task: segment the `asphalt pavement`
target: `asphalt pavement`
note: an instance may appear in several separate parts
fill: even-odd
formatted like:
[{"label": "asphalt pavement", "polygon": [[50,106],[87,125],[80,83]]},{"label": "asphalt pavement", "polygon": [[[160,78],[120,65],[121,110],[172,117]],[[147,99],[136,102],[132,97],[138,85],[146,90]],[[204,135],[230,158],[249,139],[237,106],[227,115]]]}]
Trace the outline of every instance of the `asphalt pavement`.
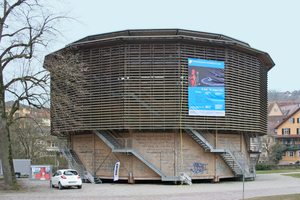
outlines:
[{"label": "asphalt pavement", "polygon": [[[29,181],[28,178],[22,178],[17,180],[20,187],[20,191],[9,192],[9,191],[0,190],[0,200],[9,200],[46,199],[62,199],[66,200],[81,199],[97,199],[114,200],[118,199],[127,200],[136,200],[140,199],[147,200],[156,200],[160,199],[167,200],[172,199],[176,200],[183,199],[196,200],[200,199],[211,200],[230,200],[243,199],[243,181],[229,181],[217,183],[196,183],[190,186],[185,184],[184,186],[161,183],[137,184],[117,183],[119,182],[99,184],[84,183],[82,189],[71,188],[60,190],[57,188],[50,188],[49,181]],[[300,194],[300,179],[280,174],[258,174],[255,181],[246,181],[244,186],[244,199],[255,197],[268,196],[287,194]]]}]

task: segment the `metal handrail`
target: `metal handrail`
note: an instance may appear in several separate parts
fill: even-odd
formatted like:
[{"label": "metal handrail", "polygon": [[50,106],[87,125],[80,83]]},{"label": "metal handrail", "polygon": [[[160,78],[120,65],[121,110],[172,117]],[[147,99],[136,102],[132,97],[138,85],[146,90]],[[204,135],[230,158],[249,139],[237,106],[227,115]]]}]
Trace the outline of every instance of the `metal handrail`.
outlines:
[{"label": "metal handrail", "polygon": [[255,142],[252,142],[254,141],[249,139],[250,141],[250,150],[254,151],[257,152],[255,151],[260,151],[262,148],[262,144],[261,139],[257,133],[254,135],[257,136],[253,139],[255,139]]},{"label": "metal handrail", "polygon": [[262,143],[261,139],[257,133],[256,136],[256,137],[258,141],[258,147],[260,151],[262,148]]},{"label": "metal handrail", "polygon": [[121,148],[119,149],[127,151],[133,150],[140,154],[142,156],[154,166],[158,169],[163,173],[165,174],[169,171],[169,167],[165,166],[166,165],[162,163],[162,161],[152,154],[148,152],[149,151],[145,148],[134,139],[132,138],[118,138],[114,139],[120,142],[117,143],[122,143]]},{"label": "metal handrail", "polygon": [[77,163],[76,159],[74,159],[66,145],[64,145],[62,144],[62,140],[61,140],[58,138],[57,137],[58,142],[58,146],[59,148],[62,152],[65,157],[71,168],[76,169],[79,173],[81,175],[82,179],[85,179],[84,173],[85,169],[84,168],[81,164]]},{"label": "metal handrail", "polygon": [[165,177],[165,172],[169,171],[161,161],[161,160],[157,158],[152,154],[150,153],[142,146],[135,140],[132,138],[116,138],[115,136],[108,132],[109,133],[106,132],[115,142],[119,144],[119,148],[118,146],[114,146],[113,149],[117,150],[121,150],[126,152],[130,152],[134,151],[141,155],[142,157],[159,170],[161,171],[163,177],[164,175]]},{"label": "metal handrail", "polygon": [[216,139],[210,132],[202,133],[200,130],[199,132],[215,149],[217,148],[222,149],[226,149],[230,151],[231,151],[231,153],[235,162],[237,162],[237,163],[241,169],[243,171],[248,174],[250,174],[246,171],[250,171],[250,167],[248,163],[246,161],[245,165],[245,169],[243,169],[243,157],[246,155],[244,155],[239,151],[236,148],[230,139],[226,138],[220,138]]},{"label": "metal handrail", "polygon": [[165,174],[170,171],[170,167],[166,166],[161,160],[152,154],[148,152],[148,150],[142,146],[139,142],[132,138],[116,138],[114,135],[110,134],[108,135],[120,145],[120,147],[113,147],[116,149],[120,150],[124,150],[127,152],[134,150],[142,156],[163,173]]},{"label": "metal handrail", "polygon": [[216,139],[211,133],[207,131],[204,133],[203,133],[200,131],[198,132],[213,146],[213,148],[217,149],[215,148],[217,148]]},{"label": "metal handrail", "polygon": [[249,134],[244,133],[245,141],[246,141],[247,149],[249,149],[250,151],[251,147],[251,141],[249,140],[251,140],[249,136]]},{"label": "metal handrail", "polygon": [[94,178],[88,171],[84,171],[84,174],[87,179],[92,183],[95,183]]},{"label": "metal handrail", "polygon": [[248,173],[250,169],[249,163],[245,162],[245,168],[242,166],[244,166],[243,159],[245,156],[242,152],[238,151],[234,145],[231,141],[230,139],[226,139],[226,149],[230,150],[232,152],[233,158],[238,164],[240,166],[241,170],[247,174],[250,174]]},{"label": "metal handrail", "polygon": [[113,138],[115,142],[116,142],[121,146],[119,147],[113,147],[116,149],[122,149],[120,150],[125,149],[127,149],[127,138],[116,138],[112,135],[114,138]]}]

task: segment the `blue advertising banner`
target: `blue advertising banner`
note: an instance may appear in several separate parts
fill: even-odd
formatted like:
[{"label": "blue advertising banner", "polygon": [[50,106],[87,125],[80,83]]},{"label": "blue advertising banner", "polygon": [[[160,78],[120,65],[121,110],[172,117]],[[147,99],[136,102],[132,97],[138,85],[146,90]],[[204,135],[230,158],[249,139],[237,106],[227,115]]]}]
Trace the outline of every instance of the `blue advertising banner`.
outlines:
[{"label": "blue advertising banner", "polygon": [[205,60],[188,58],[188,64],[189,82],[188,95],[189,111],[189,115],[200,116],[225,116],[225,79],[224,75],[225,63],[221,61]]}]

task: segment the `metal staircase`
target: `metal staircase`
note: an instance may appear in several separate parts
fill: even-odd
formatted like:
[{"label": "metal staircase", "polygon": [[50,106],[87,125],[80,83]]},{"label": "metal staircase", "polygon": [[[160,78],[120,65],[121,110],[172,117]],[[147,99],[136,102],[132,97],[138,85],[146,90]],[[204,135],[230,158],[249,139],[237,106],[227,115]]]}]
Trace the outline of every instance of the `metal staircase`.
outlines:
[{"label": "metal staircase", "polygon": [[[169,168],[163,164],[160,160],[150,153],[135,140],[132,138],[115,138],[112,134],[107,131],[102,131],[94,130],[94,133],[104,141],[112,150],[112,152],[123,152],[127,155],[134,155],[155,172],[162,177],[162,181],[181,181],[182,179],[180,176],[176,177],[172,176],[168,176],[165,172],[169,172]],[[185,178],[184,181],[187,184],[191,184],[191,181],[187,178]]]},{"label": "metal staircase", "polygon": [[92,183],[102,183],[102,182],[97,176],[93,176],[87,171],[85,169],[83,165],[75,152],[75,151],[69,149],[68,146],[68,142],[67,138],[61,138],[57,137],[59,150],[62,152],[69,165],[72,169],[75,169],[79,173],[81,178],[84,182],[88,180],[89,181]]},{"label": "metal staircase", "polygon": [[75,159],[76,163],[78,163],[82,165],[82,164],[77,155],[78,154],[74,153],[76,152],[70,149],[69,151],[72,157]]},{"label": "metal staircase", "polygon": [[78,162],[79,159],[78,158],[76,154],[76,156],[78,160],[76,160],[76,158],[74,158],[72,154],[68,148],[68,139],[66,138],[61,138],[57,137],[59,150],[61,151],[68,163],[71,168],[77,170],[80,175],[82,180],[85,181],[86,179],[84,173],[85,170],[84,167],[81,162]]},{"label": "metal staircase", "polygon": [[93,176],[94,178],[94,182],[95,184],[99,184],[102,183],[102,180],[95,175]]},{"label": "metal staircase", "polygon": [[231,151],[226,152],[228,153],[222,154],[221,155],[221,156],[231,169],[235,174],[237,176],[241,176],[243,175],[242,166],[241,166],[238,164],[240,163],[235,161],[233,156],[231,155]]},{"label": "metal staircase", "polygon": [[260,156],[260,154],[251,154],[250,152],[250,164],[252,167],[250,170],[251,172],[256,173],[256,167],[258,163]]},{"label": "metal staircase", "polygon": [[210,152],[219,153],[222,155],[221,156],[231,169],[234,173],[236,177],[244,176],[243,175],[244,172],[245,174],[245,178],[252,178],[256,175],[250,169],[249,165],[245,162],[245,168],[244,166],[242,153],[236,149],[232,142],[228,139],[220,139],[218,140],[223,140],[222,142],[222,146],[217,148],[215,144],[215,146],[211,144],[211,143],[207,137],[211,137],[210,140],[215,140],[214,135],[213,137],[210,133],[206,134],[205,133],[206,137],[204,137],[204,134],[195,130],[191,129],[185,129],[185,132],[189,134],[197,143],[205,149],[205,152]]},{"label": "metal staircase", "polygon": [[244,136],[245,137],[247,146],[249,153],[256,154],[261,154],[262,150],[262,146],[261,139],[258,133],[254,133],[248,134],[250,133],[245,133]]},{"label": "metal staircase", "polygon": [[95,175],[90,174],[88,171],[86,171],[84,172],[85,176],[89,181],[90,182],[94,184],[98,184],[102,183],[102,180],[100,179]]},{"label": "metal staircase", "polygon": [[[120,149],[121,147],[116,141],[114,138],[109,132],[105,131],[94,131],[98,137],[99,137],[112,149]],[[121,139],[120,141],[122,142]]]},{"label": "metal staircase", "polygon": [[250,165],[252,166],[250,170],[251,171],[254,173],[255,173],[256,167],[258,163],[260,156],[262,152],[262,146],[261,139],[258,133],[254,133],[248,134],[245,133],[244,135],[246,140],[247,148],[250,154]]},{"label": "metal staircase", "polygon": [[189,185],[192,185],[192,181],[190,177],[185,173],[184,172],[180,172],[180,176],[183,182]]},{"label": "metal staircase", "polygon": [[[205,149],[205,152],[223,153],[226,153],[226,149],[222,148],[217,148],[209,142],[209,140],[201,134],[201,132],[191,129],[185,129],[184,131],[190,135],[197,143]],[[210,135],[208,136],[212,137],[214,136]]]},{"label": "metal staircase", "polygon": [[210,151],[214,149],[214,148],[209,141],[204,138],[201,134],[196,131],[192,129],[186,129],[185,132],[189,134],[197,143],[205,149],[205,152],[212,152]]}]

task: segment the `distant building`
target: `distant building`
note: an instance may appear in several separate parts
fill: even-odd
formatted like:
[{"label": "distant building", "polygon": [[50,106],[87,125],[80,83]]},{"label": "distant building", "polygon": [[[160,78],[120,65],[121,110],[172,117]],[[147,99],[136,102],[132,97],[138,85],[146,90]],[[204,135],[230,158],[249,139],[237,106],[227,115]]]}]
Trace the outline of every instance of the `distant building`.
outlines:
[{"label": "distant building", "polygon": [[282,114],[287,116],[289,115],[299,108],[299,102],[295,101],[280,101],[276,102],[280,108],[282,113]]},{"label": "distant building", "polygon": [[279,92],[280,95],[284,96],[288,96],[289,97],[294,95],[290,92],[288,91],[284,91],[286,92]]},{"label": "distant building", "polygon": [[[40,156],[55,156],[55,154],[59,152],[58,147],[55,137],[54,139],[50,134],[50,111],[45,109],[41,109],[33,108],[24,104],[20,103],[19,106],[19,110],[16,111],[13,117],[16,119],[16,118],[21,117],[28,117],[34,119],[34,121],[32,121],[32,124],[36,123],[39,127],[40,132],[36,134],[40,134],[38,135],[43,136],[46,138],[38,142],[38,145],[44,147],[45,151],[40,151]],[[11,109],[13,105],[14,101],[9,101],[7,102],[6,103],[6,112],[8,113]]]},{"label": "distant building", "polygon": [[[28,116],[31,112],[32,108],[26,105],[20,103],[19,106],[19,110],[18,110],[15,112],[13,117],[15,118]],[[14,103],[14,101],[9,101],[5,103],[6,111],[7,114],[11,109]]]},{"label": "distant building", "polygon": [[262,137],[262,144],[263,148],[262,155],[260,158],[260,162],[266,162],[268,161],[267,157],[268,157],[267,151],[264,149],[269,148],[272,146],[276,143],[277,132],[276,131],[276,127],[285,120],[286,120],[289,115],[294,112],[299,108],[299,102],[293,101],[278,101],[276,102],[268,102],[268,131],[267,135]]},{"label": "distant building", "polygon": [[282,153],[282,158],[280,161],[281,164],[287,164],[294,163],[298,161],[300,161],[300,108],[296,110],[288,116],[280,123],[275,127],[277,134],[276,138],[281,146],[285,149]]}]

